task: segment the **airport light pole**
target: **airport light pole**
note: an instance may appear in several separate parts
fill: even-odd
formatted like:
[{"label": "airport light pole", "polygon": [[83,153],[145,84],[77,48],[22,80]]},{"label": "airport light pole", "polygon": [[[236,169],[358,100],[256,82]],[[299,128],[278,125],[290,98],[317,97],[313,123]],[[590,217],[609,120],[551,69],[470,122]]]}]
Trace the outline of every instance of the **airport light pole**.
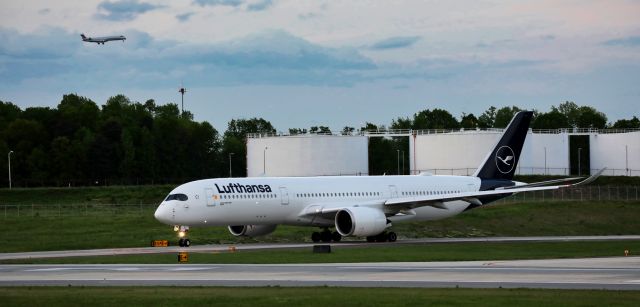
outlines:
[{"label": "airport light pole", "polygon": [[265,146],[263,153],[263,175],[266,175],[266,152],[268,148],[268,147]]},{"label": "airport light pole", "polygon": [[400,150],[397,150],[397,175],[400,175]]},{"label": "airport light pole", "polygon": [[12,187],[11,170],[11,155],[13,152],[14,151],[9,151],[8,156],[8,170],[9,186],[10,190]]},{"label": "airport light pole", "polygon": [[231,179],[232,175],[232,155],[234,155],[233,151],[232,153],[229,153],[229,176]]}]

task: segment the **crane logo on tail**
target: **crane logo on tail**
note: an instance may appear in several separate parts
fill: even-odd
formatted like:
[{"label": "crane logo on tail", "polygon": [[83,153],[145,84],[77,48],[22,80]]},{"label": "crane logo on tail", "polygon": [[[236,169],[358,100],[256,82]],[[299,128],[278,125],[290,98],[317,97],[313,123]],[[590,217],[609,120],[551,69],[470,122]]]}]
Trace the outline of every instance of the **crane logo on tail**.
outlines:
[{"label": "crane logo on tail", "polygon": [[496,151],[495,158],[496,165],[499,171],[504,174],[510,173],[513,169],[515,165],[515,155],[512,149],[508,146],[502,146]]}]

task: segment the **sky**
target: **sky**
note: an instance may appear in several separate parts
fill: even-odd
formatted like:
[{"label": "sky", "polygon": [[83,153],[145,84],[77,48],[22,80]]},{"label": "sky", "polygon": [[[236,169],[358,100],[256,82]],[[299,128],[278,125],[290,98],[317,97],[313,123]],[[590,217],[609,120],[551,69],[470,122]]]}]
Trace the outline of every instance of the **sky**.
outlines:
[{"label": "sky", "polygon": [[[230,119],[260,117],[270,120],[278,131],[321,125],[340,131],[344,126],[360,127],[367,122],[388,125],[397,117],[408,117],[423,109],[443,108],[459,118],[463,113],[479,115],[489,107],[516,106],[544,111],[567,100],[594,107],[608,115],[609,121],[640,115],[640,1],[544,1],[417,1],[229,0],[103,0],[65,1],[3,0],[0,4],[0,100],[12,102],[24,109],[33,106],[57,106],[64,94],[76,93],[103,105],[111,95],[124,94],[134,101],[153,99],[159,104],[180,103],[179,87],[186,87],[185,108],[193,113],[195,120],[209,122],[222,132]],[[128,40],[100,45],[81,42],[80,33],[90,36],[125,35]]]}]

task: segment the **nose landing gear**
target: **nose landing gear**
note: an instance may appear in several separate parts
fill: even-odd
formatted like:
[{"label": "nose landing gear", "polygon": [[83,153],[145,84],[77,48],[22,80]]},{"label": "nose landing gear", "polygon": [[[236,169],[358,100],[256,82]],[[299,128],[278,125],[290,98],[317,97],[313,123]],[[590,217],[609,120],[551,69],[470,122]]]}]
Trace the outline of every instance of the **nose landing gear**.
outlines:
[{"label": "nose landing gear", "polygon": [[178,233],[179,240],[178,241],[178,245],[181,247],[188,247],[192,244],[191,243],[190,239],[186,237],[188,233],[189,229],[189,226],[180,226],[176,225],[175,227],[174,225],[174,231]]}]

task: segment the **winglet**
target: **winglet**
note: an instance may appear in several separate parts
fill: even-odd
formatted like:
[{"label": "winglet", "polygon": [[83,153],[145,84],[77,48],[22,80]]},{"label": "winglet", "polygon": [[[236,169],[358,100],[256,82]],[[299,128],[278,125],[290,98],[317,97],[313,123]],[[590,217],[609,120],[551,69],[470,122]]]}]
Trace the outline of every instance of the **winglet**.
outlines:
[{"label": "winglet", "polygon": [[568,186],[572,186],[585,185],[590,183],[596,180],[607,168],[605,167],[589,177],[582,181]]}]

